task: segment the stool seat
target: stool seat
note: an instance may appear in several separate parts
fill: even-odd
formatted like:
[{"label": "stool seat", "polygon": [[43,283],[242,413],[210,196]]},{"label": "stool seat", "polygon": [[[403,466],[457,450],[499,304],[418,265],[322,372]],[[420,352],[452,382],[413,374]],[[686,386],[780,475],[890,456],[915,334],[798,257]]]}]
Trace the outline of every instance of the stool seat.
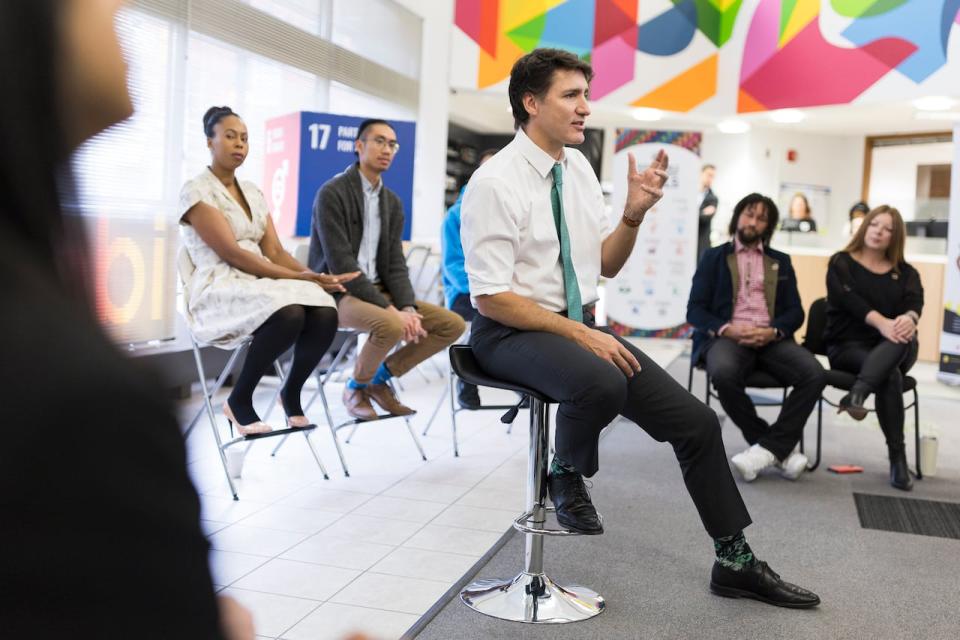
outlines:
[{"label": "stool seat", "polygon": [[529,396],[544,403],[555,403],[556,401],[537,391],[521,385],[491,377],[482,370],[473,353],[472,348],[468,345],[452,345],[449,350],[451,366],[454,372],[465,382],[479,386],[497,388],[512,391]]}]

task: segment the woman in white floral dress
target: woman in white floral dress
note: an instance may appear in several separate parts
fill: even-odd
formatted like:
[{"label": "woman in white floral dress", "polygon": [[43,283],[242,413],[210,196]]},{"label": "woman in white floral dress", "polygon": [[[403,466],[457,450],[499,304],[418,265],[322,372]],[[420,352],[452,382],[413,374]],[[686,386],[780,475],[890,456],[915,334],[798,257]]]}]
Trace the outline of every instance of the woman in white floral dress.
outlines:
[{"label": "woman in white floral dress", "polygon": [[254,410],[252,398],[255,387],[277,357],[293,346],[293,361],[280,396],[289,427],[303,427],[309,423],[300,405],[301,388],[331,343],[337,331],[338,318],[334,300],[328,292],[343,291],[342,283],[357,277],[357,273],[333,275],[315,273],[294,259],[280,244],[264,195],[252,182],[236,180],[235,171],[243,163],[249,150],[246,124],[228,107],[211,107],[204,116],[203,125],[212,159],[210,166],[183,186],[180,196],[181,238],[195,269],[185,282],[186,319],[198,340],[226,348],[234,347],[253,334],[244,365],[222,410],[243,435],[270,431]]}]

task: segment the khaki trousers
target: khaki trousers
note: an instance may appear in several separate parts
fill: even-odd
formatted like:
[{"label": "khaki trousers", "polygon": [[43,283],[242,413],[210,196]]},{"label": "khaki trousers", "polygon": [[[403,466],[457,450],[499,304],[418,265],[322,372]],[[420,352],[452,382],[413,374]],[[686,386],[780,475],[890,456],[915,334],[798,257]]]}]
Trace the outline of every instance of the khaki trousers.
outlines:
[{"label": "khaki trousers", "polygon": [[[357,383],[369,383],[381,363],[385,360],[387,367],[394,376],[401,376],[417,365],[456,341],[465,332],[465,323],[459,315],[440,306],[416,300],[417,310],[423,317],[421,323],[428,335],[415,343],[408,343],[386,358],[388,353],[402,338],[402,324],[391,311],[346,294],[338,302],[339,326],[369,333],[369,337],[357,358],[353,377]],[[383,291],[384,296],[392,302],[390,295]]]}]

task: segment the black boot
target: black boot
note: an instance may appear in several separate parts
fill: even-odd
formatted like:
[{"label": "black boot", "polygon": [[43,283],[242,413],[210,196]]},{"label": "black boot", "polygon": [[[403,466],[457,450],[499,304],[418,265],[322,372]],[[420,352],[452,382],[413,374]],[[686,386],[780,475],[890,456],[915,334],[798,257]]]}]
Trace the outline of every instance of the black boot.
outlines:
[{"label": "black boot", "polygon": [[864,406],[865,401],[869,393],[868,387],[859,381],[854,384],[849,393],[844,396],[839,402],[838,413],[845,411],[855,420],[860,421],[866,417],[868,411]]},{"label": "black boot", "polygon": [[905,449],[904,445],[901,444],[896,446],[889,446],[890,474],[890,482],[892,487],[905,491],[910,491],[914,487],[907,463]]},{"label": "black boot", "polygon": [[463,409],[476,410],[480,408],[481,404],[477,386],[460,380],[457,381],[458,395],[458,402]]}]

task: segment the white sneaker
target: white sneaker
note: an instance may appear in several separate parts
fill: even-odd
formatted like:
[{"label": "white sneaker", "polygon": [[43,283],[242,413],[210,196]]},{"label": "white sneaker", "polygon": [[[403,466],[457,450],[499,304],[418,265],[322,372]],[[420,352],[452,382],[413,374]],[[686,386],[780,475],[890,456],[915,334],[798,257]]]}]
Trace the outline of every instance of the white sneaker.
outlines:
[{"label": "white sneaker", "polygon": [[806,469],[809,461],[806,455],[795,450],[782,461],[777,463],[780,472],[783,477],[790,480],[797,480]]},{"label": "white sneaker", "polygon": [[758,444],[754,444],[749,448],[742,452],[733,456],[731,460],[734,467],[743,479],[748,482],[754,481],[760,471],[773,465],[776,461],[775,455]]}]

